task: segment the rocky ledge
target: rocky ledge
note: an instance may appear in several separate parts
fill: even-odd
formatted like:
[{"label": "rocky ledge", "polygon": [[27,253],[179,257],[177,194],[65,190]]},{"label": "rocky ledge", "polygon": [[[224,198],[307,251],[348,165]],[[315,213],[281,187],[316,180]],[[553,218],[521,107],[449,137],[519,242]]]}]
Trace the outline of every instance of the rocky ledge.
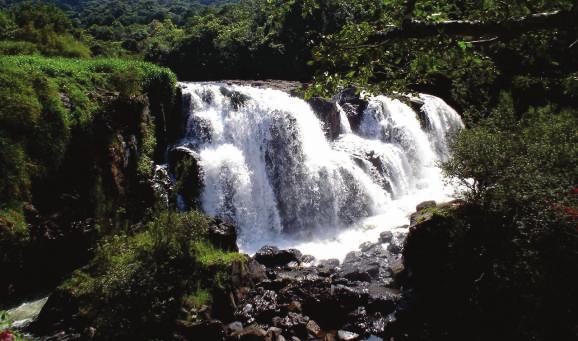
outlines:
[{"label": "rocky ledge", "polygon": [[[208,306],[184,307],[182,319],[176,319],[173,338],[177,340],[212,340],[219,341],[242,340],[274,341],[335,340],[397,340],[414,313],[414,307],[419,298],[415,292],[419,290],[420,278],[416,275],[436,271],[436,267],[430,259],[442,251],[432,248],[428,241],[443,233],[448,212],[462,204],[458,201],[439,205],[434,202],[422,202],[411,217],[411,225],[398,228],[396,232],[384,231],[376,241],[363,243],[358,250],[350,252],[341,263],[338,259],[317,260],[294,249],[282,250],[274,246],[265,246],[247,261],[233,265],[231,271],[231,285],[225,290],[215,290],[213,303]],[[70,314],[64,307],[71,305],[57,294],[50,298],[36,325],[46,324],[44,330],[62,330],[67,328],[62,323]],[[210,221],[209,239],[215,246],[224,250],[237,251],[235,227],[216,218]],[[85,330],[80,334],[68,333],[55,336],[53,340],[67,340],[82,336],[90,339],[90,330]]]},{"label": "rocky ledge", "polygon": [[350,252],[342,262],[336,259],[317,260],[294,249],[281,250],[274,246],[265,246],[254,255],[253,259],[265,267],[265,277],[251,289],[246,292],[236,306],[233,316],[234,321],[225,323],[209,318],[196,322],[193,334],[212,340],[262,340],[266,341],[331,340],[372,340],[389,339],[399,332],[399,316],[407,315],[408,302],[413,299],[410,283],[411,271],[404,259],[404,251],[408,242],[414,247],[421,239],[424,231],[429,230],[436,212],[460,204],[457,202],[439,205],[434,202],[426,202],[417,206],[417,212],[411,216],[412,224],[394,230],[403,232],[384,231],[377,241],[361,244],[359,250]]}]

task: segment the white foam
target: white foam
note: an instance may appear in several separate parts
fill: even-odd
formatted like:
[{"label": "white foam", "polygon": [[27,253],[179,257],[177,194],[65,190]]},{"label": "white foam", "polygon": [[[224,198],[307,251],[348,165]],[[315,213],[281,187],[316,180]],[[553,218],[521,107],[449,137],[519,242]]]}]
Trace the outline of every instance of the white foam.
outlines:
[{"label": "white foam", "polygon": [[306,102],[280,91],[210,83],[187,83],[180,85],[191,103],[186,135],[181,144],[199,151],[205,187],[202,199],[203,208],[207,214],[223,216],[235,222],[239,228],[239,242],[242,250],[251,253],[267,243],[283,247],[295,247],[318,258],[342,258],[364,241],[376,241],[379,233],[408,223],[408,216],[419,202],[426,200],[442,201],[451,198],[454,189],[445,186],[437,162],[448,157],[446,135],[462,128],[463,124],[456,112],[436,97],[425,95],[420,97],[423,102],[422,114],[427,122],[420,122],[419,114],[400,101],[383,96],[372,97],[362,118],[359,131],[353,132],[344,111],[340,110],[342,135],[334,142],[328,141],[323,133],[322,124]]}]

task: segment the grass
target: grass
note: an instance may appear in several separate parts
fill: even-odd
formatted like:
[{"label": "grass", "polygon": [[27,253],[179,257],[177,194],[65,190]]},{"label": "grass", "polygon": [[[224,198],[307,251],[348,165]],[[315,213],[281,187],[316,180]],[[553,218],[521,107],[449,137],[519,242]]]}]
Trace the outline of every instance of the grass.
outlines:
[{"label": "grass", "polygon": [[[114,59],[89,59],[51,58],[39,56],[0,56],[0,104],[0,149],[0,191],[7,194],[0,199],[0,208],[17,207],[20,202],[30,200],[30,186],[32,181],[43,177],[49,172],[58,168],[66,152],[73,131],[83,129],[89,133],[95,117],[112,98],[131,98],[144,95],[162,97],[169,100],[175,93],[176,77],[170,70],[141,61]],[[154,135],[154,125],[149,121],[143,129],[143,159],[140,163],[141,173],[150,170],[150,164],[156,143]]]},{"label": "grass", "polygon": [[197,261],[203,266],[206,267],[222,265],[228,265],[236,261],[243,262],[246,260],[246,257],[242,254],[235,252],[226,252],[222,250],[216,248],[208,242],[204,241],[198,241],[193,244],[193,248],[195,252]]},{"label": "grass", "polygon": [[58,289],[68,293],[79,303],[78,317],[101,332],[104,338],[121,339],[136,332],[163,333],[159,325],[171,324],[181,306],[198,307],[212,303],[212,288],[226,288],[230,280],[231,266],[233,262],[246,260],[245,256],[237,253],[223,251],[214,247],[207,240],[207,218],[198,212],[174,213],[164,211],[159,213],[147,224],[125,235],[113,236],[101,244],[93,261],[85,268],[77,271]]},{"label": "grass", "polygon": [[[70,214],[84,218],[109,219],[119,207],[134,205],[131,214],[138,217],[142,210],[137,200],[121,200],[108,179],[114,158],[123,158],[123,146],[114,146],[119,136],[135,136],[137,150],[136,173],[126,170],[126,177],[141,185],[152,170],[151,165],[157,145],[156,140],[155,115],[166,115],[161,109],[171,110],[176,92],[176,76],[168,69],[140,61],[115,59],[77,59],[57,57],[32,56],[0,56],[0,156],[0,268],[16,275],[7,280],[0,277],[0,287],[4,288],[19,280],[26,259],[32,259],[38,239],[32,235],[24,215],[24,203],[30,203],[43,214],[51,214],[55,210],[66,210],[63,193],[74,193],[82,201],[75,202]],[[143,187],[133,185],[130,189],[139,194]]]},{"label": "grass", "polygon": [[197,308],[210,304],[212,302],[213,298],[209,290],[205,289],[199,286],[194,292],[186,296],[183,300],[185,305],[191,306]]}]

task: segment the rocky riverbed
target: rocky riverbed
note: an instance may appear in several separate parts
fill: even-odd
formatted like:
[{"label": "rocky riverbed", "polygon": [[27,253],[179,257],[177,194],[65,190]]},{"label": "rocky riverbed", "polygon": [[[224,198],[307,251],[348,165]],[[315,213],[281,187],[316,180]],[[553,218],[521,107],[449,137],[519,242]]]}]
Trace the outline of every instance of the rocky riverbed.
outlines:
[{"label": "rocky riverbed", "polygon": [[[411,291],[405,287],[409,273],[404,263],[403,252],[407,234],[418,230],[432,218],[432,211],[438,207],[434,201],[418,205],[416,213],[411,216],[412,226],[404,226],[406,233],[383,232],[378,240],[370,241],[360,245],[359,250],[350,252],[342,262],[336,259],[317,260],[294,249],[282,250],[274,246],[264,246],[252,257],[259,265],[255,270],[261,272],[262,279],[253,288],[237,291],[239,300],[235,305],[232,321],[225,322],[212,318],[209,306],[192,312],[198,318],[191,322],[181,321],[181,339],[226,340],[264,340],[268,341],[329,340],[385,340],[396,334],[399,314],[403,314],[407,300],[411,298]],[[443,205],[447,207],[457,203]]]},{"label": "rocky riverbed", "polygon": [[[412,314],[411,307],[416,298],[412,286],[413,267],[433,266],[428,261],[427,236],[443,228],[440,212],[461,205],[460,201],[438,205],[434,202],[425,202],[418,205],[409,225],[381,233],[378,240],[365,242],[355,251],[350,252],[341,263],[338,259],[317,259],[294,249],[283,250],[273,246],[264,246],[252,257],[231,267],[231,283],[213,289],[211,302],[201,306],[182,306],[172,334],[174,340],[214,340],[218,341],[241,340],[283,341],[326,340],[398,340],[404,323],[403,319]],[[52,295],[30,330],[38,335],[53,335],[45,340],[99,339],[97,331],[75,320],[74,306],[79,302],[66,291],[59,290]],[[209,240],[214,246],[224,250],[237,251],[235,227],[219,219],[211,219],[209,230]]]}]

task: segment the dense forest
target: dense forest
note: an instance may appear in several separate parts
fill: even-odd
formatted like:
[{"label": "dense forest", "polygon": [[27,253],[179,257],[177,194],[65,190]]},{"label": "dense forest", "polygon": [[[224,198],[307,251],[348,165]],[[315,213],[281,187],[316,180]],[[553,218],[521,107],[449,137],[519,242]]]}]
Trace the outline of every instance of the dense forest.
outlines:
[{"label": "dense forest", "polygon": [[[578,4],[573,0],[438,0],[121,0],[77,0],[34,1],[0,0],[0,289],[0,309],[7,309],[39,293],[53,292],[51,309],[43,311],[33,333],[46,335],[64,330],[85,339],[184,339],[192,339],[216,326],[213,321],[232,322],[228,296],[240,294],[235,285],[249,286],[252,261],[211,233],[225,224],[196,212],[177,212],[176,198],[160,198],[152,183],[159,175],[154,165],[165,163],[167,147],[182,135],[183,99],[175,83],[185,81],[281,79],[300,82],[299,95],[305,98],[328,98],[349,89],[363,102],[365,94],[384,94],[407,101],[400,94],[428,93],[442,98],[460,113],[467,127],[450,141],[451,158],[440,166],[448,182],[459,185],[462,204],[458,209],[431,209],[432,218],[410,232],[403,251],[405,270],[399,278],[401,290],[411,298],[401,300],[395,321],[379,336],[391,340],[571,340],[577,337],[578,315],[578,265]],[[0,322],[0,340],[27,339],[26,332],[11,328],[3,318]],[[189,173],[176,169],[176,188],[187,182]],[[254,340],[285,340],[262,335]],[[175,327],[184,318],[188,325]]]}]

